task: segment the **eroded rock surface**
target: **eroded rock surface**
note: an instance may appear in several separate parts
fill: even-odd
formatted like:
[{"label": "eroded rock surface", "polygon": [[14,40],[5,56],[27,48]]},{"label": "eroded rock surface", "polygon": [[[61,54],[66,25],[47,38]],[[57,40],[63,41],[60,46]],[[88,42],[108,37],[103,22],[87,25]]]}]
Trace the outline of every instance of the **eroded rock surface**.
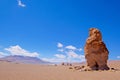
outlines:
[{"label": "eroded rock surface", "polygon": [[86,42],[84,49],[85,53],[85,57],[87,61],[87,65],[93,70],[108,70],[109,68],[107,65],[107,63],[109,52],[107,48],[106,47],[106,46],[102,40],[102,36],[100,31],[98,29],[94,28],[90,28],[89,32],[89,36]]}]

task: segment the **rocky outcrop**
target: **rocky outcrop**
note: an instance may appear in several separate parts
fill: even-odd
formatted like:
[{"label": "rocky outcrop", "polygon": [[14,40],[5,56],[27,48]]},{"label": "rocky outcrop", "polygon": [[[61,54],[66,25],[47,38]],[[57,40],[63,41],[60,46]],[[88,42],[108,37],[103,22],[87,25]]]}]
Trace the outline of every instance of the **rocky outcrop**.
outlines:
[{"label": "rocky outcrop", "polygon": [[107,48],[106,47],[106,46],[102,40],[102,36],[100,31],[98,29],[94,28],[90,28],[89,32],[89,36],[86,42],[84,49],[85,53],[85,57],[87,61],[87,65],[91,68],[89,69],[96,70],[108,70],[109,68],[107,65],[107,63],[109,52]]}]

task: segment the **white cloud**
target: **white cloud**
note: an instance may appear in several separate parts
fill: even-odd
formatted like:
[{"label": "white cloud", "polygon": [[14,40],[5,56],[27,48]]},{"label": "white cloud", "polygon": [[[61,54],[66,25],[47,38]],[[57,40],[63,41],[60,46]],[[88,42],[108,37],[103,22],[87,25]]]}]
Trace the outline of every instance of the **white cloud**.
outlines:
[{"label": "white cloud", "polygon": [[71,51],[66,52],[69,57],[76,58],[78,57],[78,53],[77,55],[74,51],[71,50]]},{"label": "white cloud", "polygon": [[22,3],[22,1],[21,0],[17,0],[18,2],[18,6],[22,7],[26,7],[26,5]]},{"label": "white cloud", "polygon": [[118,59],[120,59],[120,56],[117,56]]},{"label": "white cloud", "polygon": [[[71,51],[66,52],[66,53],[68,56],[69,61],[74,60],[74,59],[78,59],[79,62],[85,61],[85,56],[80,54],[78,54],[74,51],[71,50]],[[71,59],[72,60],[70,60],[70,59]]]},{"label": "white cloud", "polygon": [[73,50],[76,50],[77,48],[71,45],[64,47],[67,49]]},{"label": "white cloud", "polygon": [[58,43],[57,46],[58,48],[62,48],[63,46],[63,44],[62,43]]},{"label": "white cloud", "polygon": [[78,51],[82,51],[84,49],[80,48],[79,47]]},{"label": "white cloud", "polygon": [[56,57],[50,58],[41,58],[42,60],[50,62],[67,62],[66,56],[62,54],[55,54],[54,56]]},{"label": "white cloud", "polygon": [[84,55],[79,55],[73,51],[68,51],[70,52],[66,53],[68,55],[58,54],[53,55],[56,57],[50,58],[41,58],[42,60],[52,62],[81,62],[85,61],[85,59]]},{"label": "white cloud", "polygon": [[41,58],[42,60],[50,62],[67,62],[67,60],[66,59],[56,58]]},{"label": "white cloud", "polygon": [[9,48],[5,48],[5,50],[9,51],[11,54],[12,55],[19,55],[24,56],[35,57],[39,57],[39,54],[36,52],[34,52],[32,53],[24,49],[23,49],[18,45],[14,46],[10,46]]},{"label": "white cloud", "polygon": [[84,55],[80,55],[79,54],[78,59],[80,59],[80,63],[81,62],[85,61],[85,56]]},{"label": "white cloud", "polygon": [[66,56],[62,54],[55,54],[54,56],[58,58],[64,59],[65,57],[66,59]]},{"label": "white cloud", "polygon": [[[74,61],[79,62],[85,61],[85,59],[84,55],[78,54],[77,53],[82,51],[84,49],[80,48],[76,48],[75,46],[71,45],[70,45],[63,47],[63,44],[59,43],[58,42],[57,48],[58,46],[58,51],[62,53],[63,54],[64,52],[64,56],[66,56],[64,59],[68,62],[76,62]],[[53,55],[57,57],[55,58],[63,57],[59,55],[61,54],[57,55]]]},{"label": "white cloud", "polygon": [[6,55],[5,53],[1,52],[0,53],[0,58],[7,56]]},{"label": "white cloud", "polygon": [[59,52],[64,52],[64,49],[58,49]]}]

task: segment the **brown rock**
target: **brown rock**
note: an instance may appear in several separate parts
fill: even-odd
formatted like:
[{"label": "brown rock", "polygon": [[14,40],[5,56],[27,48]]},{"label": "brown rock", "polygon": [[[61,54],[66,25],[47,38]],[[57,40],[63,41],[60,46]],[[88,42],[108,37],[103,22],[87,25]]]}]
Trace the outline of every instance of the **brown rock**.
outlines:
[{"label": "brown rock", "polygon": [[87,61],[87,65],[93,70],[108,70],[109,68],[107,65],[108,56],[109,52],[107,48],[106,47],[106,46],[102,40],[102,36],[100,31],[98,29],[94,28],[90,28],[89,32],[89,36],[86,42],[84,49],[85,53],[85,57]]},{"label": "brown rock", "polygon": [[69,69],[73,69],[73,67],[69,67]]},{"label": "brown rock", "polygon": [[63,63],[61,63],[62,66],[66,66],[65,65],[64,61]]},{"label": "brown rock", "polygon": [[74,69],[76,70],[78,70],[83,69],[79,66],[75,66]]}]

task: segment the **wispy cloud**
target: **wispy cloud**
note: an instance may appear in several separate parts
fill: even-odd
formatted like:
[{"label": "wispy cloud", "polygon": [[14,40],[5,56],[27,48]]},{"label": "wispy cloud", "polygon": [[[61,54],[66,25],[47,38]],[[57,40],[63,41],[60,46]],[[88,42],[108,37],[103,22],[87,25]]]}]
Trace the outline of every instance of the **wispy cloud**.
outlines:
[{"label": "wispy cloud", "polygon": [[10,46],[9,48],[5,48],[5,50],[10,52],[11,55],[17,55],[24,56],[35,57],[39,57],[39,53],[35,52],[30,52],[22,48],[18,45],[14,46]]},{"label": "wispy cloud", "polygon": [[51,58],[41,58],[42,60],[50,62],[67,62],[66,56],[62,54],[56,54]]},{"label": "wispy cloud", "polygon": [[68,51],[65,53],[69,56],[67,57],[73,58],[77,58],[78,56],[78,54],[71,50],[69,51]]},{"label": "wispy cloud", "polygon": [[117,56],[118,59],[120,59],[120,56]]},{"label": "wispy cloud", "polygon": [[66,51],[66,53],[68,57],[69,58],[67,58],[69,62],[70,62],[75,59],[78,59],[79,62],[85,61],[85,56],[81,54],[77,54],[75,51],[69,50],[71,51]]},{"label": "wispy cloud", "polygon": [[0,52],[0,58],[7,56],[7,54],[3,52]]},{"label": "wispy cloud", "polygon": [[[73,61],[77,61],[80,62],[85,61],[85,56],[82,54],[80,53],[84,50],[82,48],[78,48],[72,45],[69,45],[65,47],[65,49],[64,53],[68,54],[67,55],[67,57],[68,61],[73,62]],[[67,49],[67,50],[66,51],[66,49]]]},{"label": "wispy cloud", "polygon": [[67,62],[67,60],[65,59],[59,58],[53,57],[55,58],[41,58],[42,60],[50,62],[57,62],[55,63],[60,62]]},{"label": "wispy cloud", "polygon": [[27,6],[23,3],[22,2],[21,0],[17,0],[18,4],[18,6],[22,7],[26,7]]},{"label": "wispy cloud", "polygon": [[63,44],[62,43],[58,43],[57,46],[58,48],[62,48],[63,46]]},{"label": "wispy cloud", "polygon": [[55,54],[54,56],[58,58],[64,59],[65,57],[66,59],[66,56],[62,54]]},{"label": "wispy cloud", "polygon": [[64,47],[67,49],[73,50],[76,50],[77,48],[71,45]]},{"label": "wispy cloud", "polygon": [[64,49],[58,49],[59,52],[64,52]]},{"label": "wispy cloud", "polygon": [[84,49],[80,48],[79,47],[78,51],[82,51]]},{"label": "wispy cloud", "polygon": [[[43,58],[41,59],[47,61],[52,62],[80,62],[85,61],[85,59],[84,55],[80,54],[80,52],[82,52],[82,48],[78,48],[72,45],[64,46],[63,45],[63,44],[59,42],[58,44],[57,42],[57,45],[58,49],[57,49],[59,53],[60,54],[54,54],[52,58]],[[77,53],[78,51],[79,53],[79,54]]]}]

